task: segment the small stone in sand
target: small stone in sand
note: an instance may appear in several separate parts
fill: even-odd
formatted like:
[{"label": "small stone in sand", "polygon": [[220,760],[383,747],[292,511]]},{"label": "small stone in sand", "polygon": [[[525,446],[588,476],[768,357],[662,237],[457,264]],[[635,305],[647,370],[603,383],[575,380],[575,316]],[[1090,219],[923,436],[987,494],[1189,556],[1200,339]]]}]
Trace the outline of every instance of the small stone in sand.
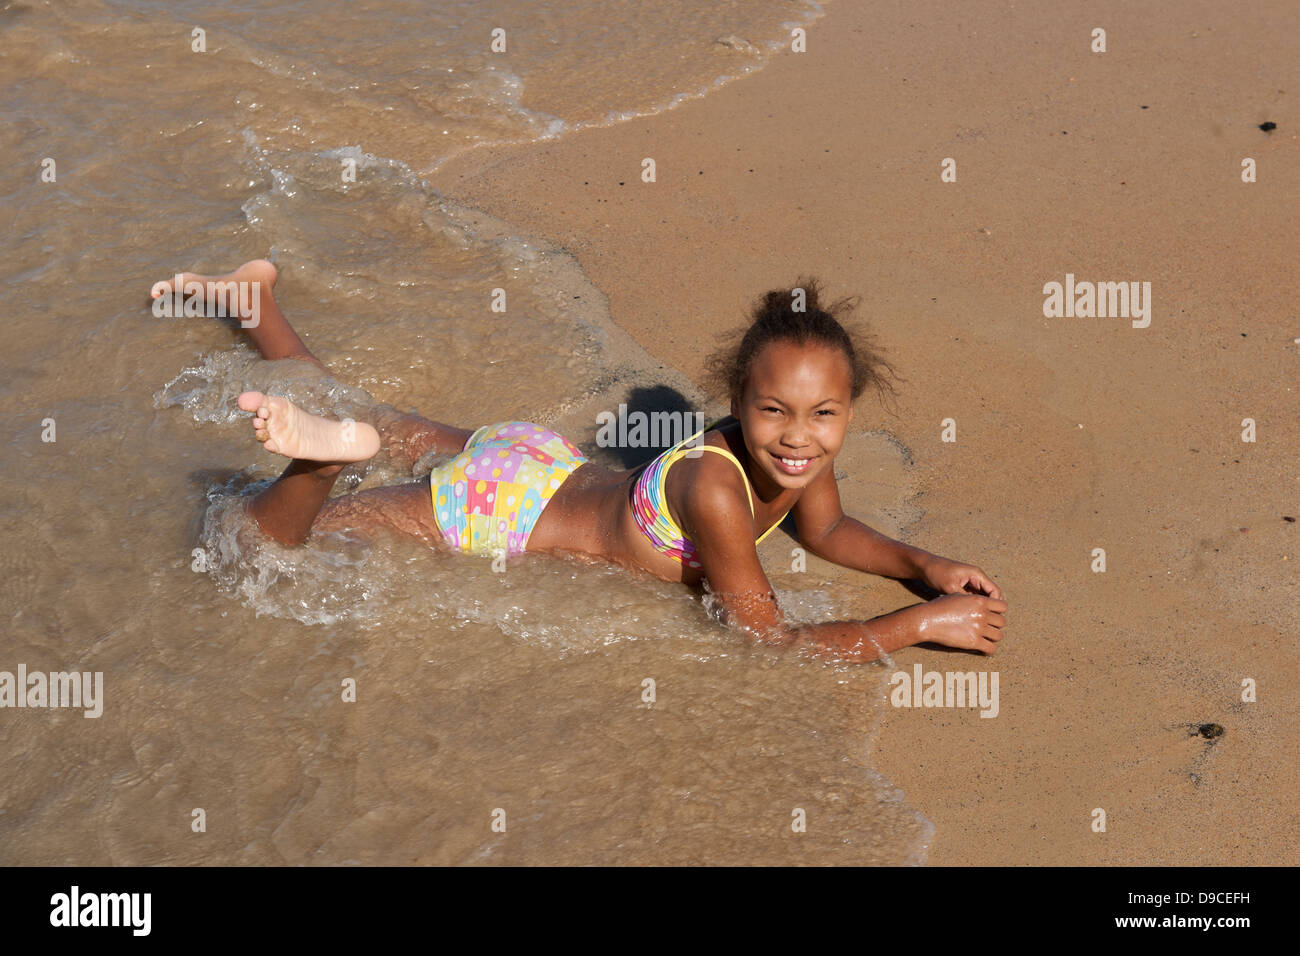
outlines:
[{"label": "small stone in sand", "polygon": [[714,43],[727,47],[749,54],[757,54],[758,50],[749,42],[733,34],[731,34],[717,38]]},{"label": "small stone in sand", "polygon": [[1260,124],[1258,128],[1266,132],[1270,132],[1276,129],[1276,123],[1271,121],[1267,121],[1261,124]]}]

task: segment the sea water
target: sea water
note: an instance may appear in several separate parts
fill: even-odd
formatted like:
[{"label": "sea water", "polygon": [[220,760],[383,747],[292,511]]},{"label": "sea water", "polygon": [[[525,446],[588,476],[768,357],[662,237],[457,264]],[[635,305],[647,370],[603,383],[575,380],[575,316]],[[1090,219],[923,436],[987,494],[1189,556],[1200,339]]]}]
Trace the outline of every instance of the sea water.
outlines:
[{"label": "sea water", "polygon": [[[0,259],[5,293],[0,588],[7,617],[0,669],[103,672],[103,716],[34,708],[0,712],[0,861],[6,864],[921,863],[933,830],[870,765],[870,744],[886,695],[885,668],[830,663],[751,645],[713,622],[690,590],[593,563],[526,555],[505,567],[389,536],[317,535],[307,548],[282,549],[249,527],[242,505],[283,466],[252,440],[233,399],[249,387],[288,395],[316,413],[346,416],[380,401],[465,428],[517,417],[552,424],[609,467],[629,467],[626,450],[596,448],[597,415],[640,400],[716,412],[690,383],[624,335],[572,256],[429,187],[424,178],[450,156],[482,144],[536,141],[661,110],[760,68],[792,26],[817,18],[810,2],[332,2],[310,4],[66,0],[58,4],[10,4],[0,15],[0,138],[11,172],[0,200],[8,228]],[[281,271],[275,298],[331,375],[294,361],[262,362],[233,321],[153,316],[147,289],[178,270],[223,271],[251,257],[271,257]],[[793,540],[775,533],[762,553],[789,616],[803,622],[881,613],[858,578],[790,571]],[[875,511],[887,532],[909,519],[900,456],[882,436],[853,435],[844,457],[846,500]],[[417,479],[434,461],[403,468],[382,456],[345,472],[337,494]],[[507,312],[488,307],[493,288],[506,290]],[[505,30],[506,53],[490,51],[496,28]]]}]

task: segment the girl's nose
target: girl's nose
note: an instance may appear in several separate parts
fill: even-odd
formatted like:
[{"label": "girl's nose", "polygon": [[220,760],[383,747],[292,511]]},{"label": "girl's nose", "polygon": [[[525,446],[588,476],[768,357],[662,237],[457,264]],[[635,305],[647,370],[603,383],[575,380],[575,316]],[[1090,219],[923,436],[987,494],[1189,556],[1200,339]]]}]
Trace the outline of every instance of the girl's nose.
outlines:
[{"label": "girl's nose", "polygon": [[793,448],[801,448],[809,443],[809,429],[806,423],[801,420],[791,421],[783,435],[783,442]]}]

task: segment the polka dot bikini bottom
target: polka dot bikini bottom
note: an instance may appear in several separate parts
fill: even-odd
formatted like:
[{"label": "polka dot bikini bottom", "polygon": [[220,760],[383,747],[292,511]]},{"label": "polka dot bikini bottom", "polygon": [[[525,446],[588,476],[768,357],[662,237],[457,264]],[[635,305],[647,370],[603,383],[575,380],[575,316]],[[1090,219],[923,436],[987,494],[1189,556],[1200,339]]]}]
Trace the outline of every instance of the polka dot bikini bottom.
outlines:
[{"label": "polka dot bikini bottom", "polygon": [[435,516],[444,537],[455,549],[471,553],[490,555],[499,548],[509,554],[524,553],[529,536],[546,505],[565,480],[587,460],[577,447],[558,434],[532,422],[504,422],[481,427],[472,435],[459,455],[431,471],[430,482]]}]

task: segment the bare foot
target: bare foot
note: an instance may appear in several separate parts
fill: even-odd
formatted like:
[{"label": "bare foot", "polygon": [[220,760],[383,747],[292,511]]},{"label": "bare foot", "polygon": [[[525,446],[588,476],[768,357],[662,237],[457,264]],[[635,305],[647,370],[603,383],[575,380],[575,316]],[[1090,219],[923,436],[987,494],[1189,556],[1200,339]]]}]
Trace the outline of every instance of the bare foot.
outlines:
[{"label": "bare foot", "polygon": [[257,440],[263,443],[267,450],[290,458],[327,463],[342,463],[368,460],[380,450],[380,440],[377,431],[366,422],[334,421],[307,413],[283,397],[249,391],[238,396],[239,408],[254,413],[253,424]]},{"label": "bare foot", "polygon": [[224,289],[232,289],[236,287],[226,284],[242,282],[258,282],[269,289],[274,287],[278,277],[278,272],[274,264],[265,259],[255,259],[244,263],[234,271],[221,276],[211,276],[188,272],[180,273],[171,278],[154,283],[150,293],[152,299],[156,299],[165,294],[173,292],[179,280],[179,292],[184,295],[187,286],[192,282],[198,282],[205,291],[214,290],[220,295]]},{"label": "bare foot", "polygon": [[[313,355],[285,318],[274,298],[272,290],[278,275],[275,266],[265,258],[247,261],[231,273],[215,277],[186,273],[155,283],[151,291],[153,312],[157,317],[204,314],[209,316],[238,317],[240,326],[245,331],[263,359],[270,361],[290,358],[308,361],[327,373],[326,365]],[[200,299],[205,303],[202,309],[193,309],[192,304]]]}]

